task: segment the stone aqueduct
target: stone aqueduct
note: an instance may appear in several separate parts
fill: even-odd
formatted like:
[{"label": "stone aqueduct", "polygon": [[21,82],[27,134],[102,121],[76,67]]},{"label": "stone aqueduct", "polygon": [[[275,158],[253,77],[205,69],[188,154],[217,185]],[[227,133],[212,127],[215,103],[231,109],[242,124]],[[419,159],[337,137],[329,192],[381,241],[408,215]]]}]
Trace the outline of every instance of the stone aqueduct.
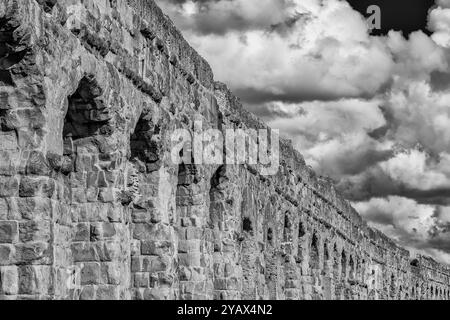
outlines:
[{"label": "stone aqueduct", "polygon": [[0,297],[4,299],[450,299],[450,268],[421,255],[412,259],[409,252],[366,224],[349,204],[337,194],[331,182],[315,175],[289,141],[281,141],[281,168],[276,176],[262,176],[251,165],[219,166],[174,165],[170,160],[170,133],[177,128],[192,130],[194,121],[200,120],[208,127],[224,130],[228,128],[267,128],[265,124],[243,109],[238,99],[222,84],[214,82],[210,67],[187,43],[171,22],[151,0],[0,0]]}]

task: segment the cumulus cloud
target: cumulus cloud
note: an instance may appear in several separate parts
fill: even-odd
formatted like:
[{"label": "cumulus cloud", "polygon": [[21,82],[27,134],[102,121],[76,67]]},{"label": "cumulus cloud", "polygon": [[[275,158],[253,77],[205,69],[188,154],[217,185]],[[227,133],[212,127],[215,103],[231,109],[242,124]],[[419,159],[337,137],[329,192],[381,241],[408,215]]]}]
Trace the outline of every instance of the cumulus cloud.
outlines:
[{"label": "cumulus cloud", "polygon": [[[194,46],[211,64],[218,80],[225,82],[242,98],[248,102],[288,101],[293,102],[320,99],[330,100],[345,97],[372,97],[389,81],[393,62],[389,51],[380,38],[369,37],[365,20],[360,14],[353,10],[347,2],[335,0],[320,1],[316,0],[299,0],[285,1],[267,0],[263,1],[235,0],[208,2],[210,15],[216,5],[232,6],[233,10],[221,8],[220,12],[227,16],[232,12],[239,12],[240,16],[249,15],[244,7],[253,13],[254,17],[243,19],[249,23],[260,21],[267,26],[259,25],[254,28],[229,28],[223,32],[198,32],[193,27],[185,29],[185,35]],[[197,11],[201,12],[201,3],[185,2],[182,7],[180,15],[186,18],[191,17],[195,21],[204,21],[183,7],[189,4],[194,4]],[[273,26],[288,21],[286,32],[275,32]],[[261,16],[259,11],[269,13],[271,18]],[[214,24],[220,24],[220,18],[215,17]],[[235,26],[236,24],[227,22],[227,25]],[[276,3],[276,8],[270,8]]]},{"label": "cumulus cloud", "polygon": [[450,207],[441,207],[435,208],[434,206],[417,204],[414,200],[393,196],[385,198],[375,198],[368,201],[354,204],[355,207],[366,220],[374,227],[380,230],[403,245],[413,249],[417,252],[431,255],[441,261],[448,261],[450,257]]},{"label": "cumulus cloud", "polygon": [[170,15],[177,25],[185,31],[194,32],[201,35],[214,34],[223,35],[231,31],[245,31],[259,29],[275,28],[290,24],[296,20],[297,13],[291,10],[295,5],[295,1],[291,0],[225,0],[159,0],[158,2],[165,12]]}]

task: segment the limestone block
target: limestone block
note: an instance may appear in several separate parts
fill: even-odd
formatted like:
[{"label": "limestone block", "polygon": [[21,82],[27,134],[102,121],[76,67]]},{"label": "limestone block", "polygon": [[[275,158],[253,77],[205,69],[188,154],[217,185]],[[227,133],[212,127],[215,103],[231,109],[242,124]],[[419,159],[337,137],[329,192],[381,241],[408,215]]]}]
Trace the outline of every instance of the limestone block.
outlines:
[{"label": "limestone block", "polygon": [[0,243],[14,243],[18,241],[18,233],[19,235],[18,223],[15,221],[0,221]]},{"label": "limestone block", "polygon": [[17,295],[19,291],[19,287],[18,283],[19,277],[18,268],[15,266],[11,266],[7,267],[0,267],[0,291],[2,294],[9,295]]}]

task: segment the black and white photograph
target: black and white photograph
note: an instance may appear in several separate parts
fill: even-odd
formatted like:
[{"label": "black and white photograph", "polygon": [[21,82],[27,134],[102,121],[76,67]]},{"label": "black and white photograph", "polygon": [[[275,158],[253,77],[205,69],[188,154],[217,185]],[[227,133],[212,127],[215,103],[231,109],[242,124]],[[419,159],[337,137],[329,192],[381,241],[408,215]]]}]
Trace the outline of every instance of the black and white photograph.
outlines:
[{"label": "black and white photograph", "polygon": [[160,302],[155,308],[179,319],[231,318],[246,315],[248,320],[282,315],[277,302],[290,302],[291,313],[305,301],[342,300],[365,301],[450,300],[450,0],[0,0],[0,300],[100,300]]}]

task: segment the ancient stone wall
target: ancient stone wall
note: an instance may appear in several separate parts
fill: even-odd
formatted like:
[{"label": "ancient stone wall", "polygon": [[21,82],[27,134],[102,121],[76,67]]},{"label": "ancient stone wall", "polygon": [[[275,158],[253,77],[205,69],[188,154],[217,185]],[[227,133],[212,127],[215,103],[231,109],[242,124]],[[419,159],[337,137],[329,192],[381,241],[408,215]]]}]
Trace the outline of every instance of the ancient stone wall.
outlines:
[{"label": "ancient stone wall", "polygon": [[277,175],[264,176],[252,165],[214,165],[173,164],[171,134],[181,127],[193,133],[196,121],[202,123],[205,129],[268,129],[266,125],[244,110],[238,99],[222,84],[215,82],[210,67],[187,43],[171,22],[151,0],[0,0],[0,297],[4,299],[449,299],[450,269],[426,257],[411,258],[409,253],[379,232],[368,227],[349,203],[339,196],[329,180],[315,175],[289,141],[280,141],[281,162]]}]

